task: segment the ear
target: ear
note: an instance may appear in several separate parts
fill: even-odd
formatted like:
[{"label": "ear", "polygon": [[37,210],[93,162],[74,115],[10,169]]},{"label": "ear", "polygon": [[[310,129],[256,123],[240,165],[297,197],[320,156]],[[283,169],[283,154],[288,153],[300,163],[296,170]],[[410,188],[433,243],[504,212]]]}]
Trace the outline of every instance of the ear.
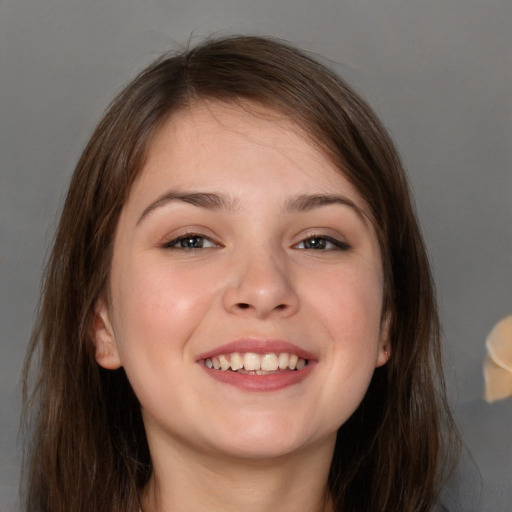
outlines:
[{"label": "ear", "polygon": [[94,308],[94,315],[92,323],[92,337],[95,348],[95,358],[98,364],[104,368],[112,370],[117,369],[122,366],[118,351],[107,302],[102,296],[97,301]]},{"label": "ear", "polygon": [[390,312],[386,312],[383,316],[381,324],[378,359],[377,360],[376,367],[380,367],[387,363],[391,356],[391,345],[390,336],[391,320],[391,316]]}]

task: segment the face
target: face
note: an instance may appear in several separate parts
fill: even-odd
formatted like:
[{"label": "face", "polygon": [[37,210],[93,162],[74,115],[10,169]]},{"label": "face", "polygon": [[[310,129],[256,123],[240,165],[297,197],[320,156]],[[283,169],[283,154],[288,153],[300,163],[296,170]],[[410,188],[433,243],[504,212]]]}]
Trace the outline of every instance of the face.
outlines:
[{"label": "face", "polygon": [[98,364],[111,369],[123,366],[139,400],[150,446],[178,446],[189,450],[233,457],[266,458],[298,453],[320,443],[333,445],[337,429],[351,416],[363,398],[376,366],[384,364],[387,358],[387,336],[383,313],[383,277],[379,246],[366,203],[333,164],[292,122],[270,111],[251,112],[238,106],[212,102],[200,103],[173,116],[160,130],[149,149],[148,159],[122,211],[116,231],[110,279],[109,300],[98,301],[94,326]]}]

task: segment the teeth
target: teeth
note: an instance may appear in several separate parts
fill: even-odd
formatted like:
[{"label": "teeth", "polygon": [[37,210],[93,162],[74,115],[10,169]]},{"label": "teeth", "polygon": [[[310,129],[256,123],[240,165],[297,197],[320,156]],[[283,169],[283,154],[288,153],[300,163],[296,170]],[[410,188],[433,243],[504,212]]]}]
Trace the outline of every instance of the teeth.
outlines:
[{"label": "teeth", "polygon": [[295,354],[283,353],[270,353],[260,354],[248,352],[244,354],[236,353],[219,355],[205,360],[205,364],[208,368],[223,371],[229,370],[234,371],[240,370],[241,373],[252,372],[257,375],[263,375],[280,370],[302,370],[307,364],[307,360],[300,358]]},{"label": "teeth", "polygon": [[278,359],[277,355],[273,353],[268,353],[270,354],[265,354],[261,360],[261,370],[268,371],[276,371],[278,368]]},{"label": "teeth", "polygon": [[260,357],[258,354],[252,353],[246,353],[244,356],[244,368],[249,371],[252,370],[260,370],[261,366],[261,362]]},{"label": "teeth", "polygon": [[221,355],[220,354],[219,359],[221,370],[225,371],[229,369],[230,367],[230,362],[225,355]]},{"label": "teeth", "polygon": [[279,356],[278,361],[278,365],[281,370],[288,368],[289,362],[289,355],[286,353],[281,353]]},{"label": "teeth", "polygon": [[231,354],[231,359],[230,357],[231,364],[231,368],[234,372],[244,367],[244,361],[242,357],[239,353],[233,353],[235,354]]}]

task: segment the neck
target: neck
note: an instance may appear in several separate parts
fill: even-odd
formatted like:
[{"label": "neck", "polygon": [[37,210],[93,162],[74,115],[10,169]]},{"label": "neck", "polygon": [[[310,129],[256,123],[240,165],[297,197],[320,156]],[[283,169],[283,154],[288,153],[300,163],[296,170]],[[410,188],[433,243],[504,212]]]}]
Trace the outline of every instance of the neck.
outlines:
[{"label": "neck", "polygon": [[258,512],[271,510],[275,512],[288,512],[300,510],[304,512],[332,512],[333,508],[327,485],[330,464],[335,441],[329,440],[298,453],[268,460],[245,460],[194,452],[180,445],[161,447],[157,450],[152,450],[153,474],[142,496],[143,512],[152,512],[201,510],[229,512],[233,511]]}]

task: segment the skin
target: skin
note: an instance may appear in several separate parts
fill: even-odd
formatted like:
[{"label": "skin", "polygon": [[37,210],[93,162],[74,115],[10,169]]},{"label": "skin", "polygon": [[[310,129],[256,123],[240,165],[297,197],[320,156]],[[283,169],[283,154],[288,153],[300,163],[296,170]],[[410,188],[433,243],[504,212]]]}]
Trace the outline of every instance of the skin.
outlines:
[{"label": "skin", "polygon": [[[149,150],[148,159],[122,211],[116,232],[108,296],[97,301],[94,326],[97,362],[106,369],[124,368],[140,402],[154,467],[153,476],[142,499],[146,510],[331,510],[326,485],[337,429],[349,418],[363,398],[375,368],[387,362],[389,348],[387,326],[383,312],[383,276],[379,246],[368,207],[362,197],[333,164],[291,121],[260,106],[201,102],[172,116],[157,134]],[[287,341],[313,354],[309,375],[298,383],[273,391],[250,391],[216,380],[197,357],[226,343],[241,339]],[[170,191],[174,197],[185,192],[219,194],[225,201],[221,204],[193,204],[179,199],[169,200]],[[340,201],[325,205],[296,199],[308,195],[339,197]],[[204,248],[182,249],[176,239],[187,234]]]}]

